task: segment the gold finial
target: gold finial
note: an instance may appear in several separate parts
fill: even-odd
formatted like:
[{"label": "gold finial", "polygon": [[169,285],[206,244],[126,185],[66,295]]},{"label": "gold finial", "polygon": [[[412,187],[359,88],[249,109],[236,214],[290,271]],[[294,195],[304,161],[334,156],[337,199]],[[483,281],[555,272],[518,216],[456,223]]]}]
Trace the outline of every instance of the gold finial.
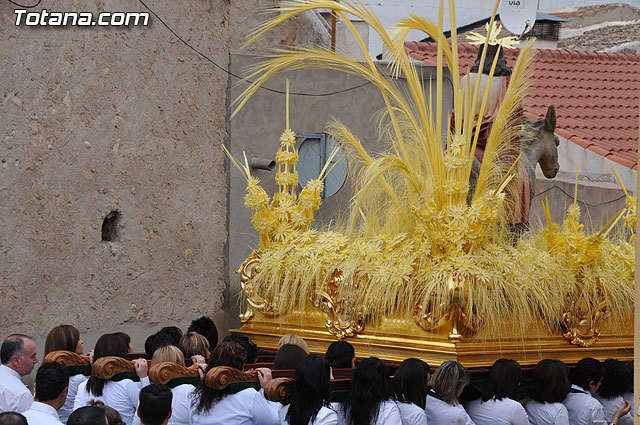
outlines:
[{"label": "gold finial", "polygon": [[487,33],[487,36],[471,31],[467,37],[469,44],[474,45],[484,45],[488,37],[488,45],[500,45],[504,48],[514,48],[518,46],[519,42],[516,36],[509,36],[501,38],[497,38],[502,30],[502,26],[494,22],[490,28],[488,23],[484,25]]}]

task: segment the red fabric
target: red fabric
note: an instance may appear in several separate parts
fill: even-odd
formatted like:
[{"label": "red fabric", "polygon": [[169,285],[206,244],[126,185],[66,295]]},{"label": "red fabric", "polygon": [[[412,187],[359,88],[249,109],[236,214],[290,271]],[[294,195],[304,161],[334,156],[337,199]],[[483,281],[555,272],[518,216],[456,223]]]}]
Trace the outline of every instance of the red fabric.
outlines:
[{"label": "red fabric", "polygon": [[[528,171],[522,159],[517,165],[518,176],[513,180],[518,186],[519,200],[513,200],[514,206],[509,219],[509,224],[516,224],[521,223],[528,224],[530,216],[530,184]],[[474,155],[481,163],[483,161],[485,148],[499,107],[491,114],[491,116],[483,121],[480,126],[473,129],[472,136],[475,136],[475,131],[479,131],[478,139]],[[506,92],[510,80],[509,76],[501,78],[500,104]],[[450,122],[450,130],[452,134],[455,133],[455,111],[452,111]],[[510,142],[519,148],[512,154],[516,155],[511,160],[515,160],[520,151],[519,146],[520,139]],[[522,110],[516,115],[522,117]]]}]

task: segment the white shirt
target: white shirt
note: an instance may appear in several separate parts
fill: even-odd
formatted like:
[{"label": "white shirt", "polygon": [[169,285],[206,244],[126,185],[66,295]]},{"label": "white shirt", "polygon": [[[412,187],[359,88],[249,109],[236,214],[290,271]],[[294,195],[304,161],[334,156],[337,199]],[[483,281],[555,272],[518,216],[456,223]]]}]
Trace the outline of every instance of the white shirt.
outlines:
[{"label": "white shirt", "polygon": [[634,393],[632,392],[627,392],[623,394],[623,395],[624,400],[629,402],[631,405],[630,414],[633,415],[634,409]]},{"label": "white shirt", "polygon": [[[594,396],[601,404],[603,408],[605,419],[610,422],[618,409],[624,404],[624,400],[623,396],[619,396],[611,398],[604,398],[600,396],[597,392]],[[633,410],[629,410],[631,411],[621,417],[618,422],[618,425],[632,425],[633,421],[632,414]]]},{"label": "white shirt", "polygon": [[57,411],[51,406],[47,404],[36,401],[34,401],[30,408],[22,414],[26,417],[26,418],[29,425],[63,425],[59,418]]},{"label": "white shirt", "polygon": [[78,391],[75,398],[74,405],[74,410],[87,405],[91,400],[98,400],[111,407],[120,413],[124,422],[128,425],[132,424],[139,399],[139,392],[145,386],[149,385],[149,378],[140,378],[140,382],[135,382],[129,379],[124,379],[120,381],[107,381],[104,386],[102,396],[98,397],[89,393],[86,389],[87,381],[81,382],[78,387]]},{"label": "white shirt", "polygon": [[0,413],[5,412],[13,412],[22,413],[29,409],[29,408],[33,402],[33,397],[27,387],[22,382],[18,373],[14,370],[4,365],[0,365]]},{"label": "white shirt", "polygon": [[412,403],[408,403],[396,402],[397,407],[398,407],[402,423],[402,425],[427,425],[427,419],[425,410],[416,405]]},{"label": "white shirt", "polygon": [[[337,413],[331,409],[324,406],[322,406],[318,412],[314,421],[309,421],[309,425],[337,425]],[[279,407],[278,414],[281,425],[287,425],[289,424],[286,419],[286,416],[289,409],[289,405]]]},{"label": "white shirt", "polygon": [[429,425],[475,425],[461,404],[452,405],[428,394],[427,398],[425,412],[426,410],[427,421]]},{"label": "white shirt", "polygon": [[[400,416],[400,412],[395,402],[391,400],[387,400],[379,403],[378,413],[372,425],[402,425],[402,421]],[[342,403],[340,403],[340,409],[338,412],[338,424],[342,425],[347,423],[345,414]]]},{"label": "white shirt", "polygon": [[506,397],[500,400],[494,398],[484,402],[480,399],[469,402],[465,407],[466,412],[476,425],[491,425],[495,424],[512,425],[529,425],[527,414],[523,406],[516,401]]},{"label": "white shirt", "polygon": [[[172,402],[171,406],[172,410],[172,414],[167,424],[168,425],[189,425],[189,417],[191,410],[191,405],[193,390],[196,388],[190,384],[181,384],[171,389],[172,395]],[[139,416],[135,413],[132,425],[141,425]]]},{"label": "white shirt", "polygon": [[542,403],[531,399],[529,399],[524,406],[527,413],[531,425],[569,425],[569,421],[568,412],[564,404],[558,402],[550,403],[546,402]]},{"label": "white shirt", "polygon": [[263,395],[252,388],[248,388],[237,393],[227,395],[221,400],[214,404],[208,412],[197,413],[195,405],[191,409],[189,420],[189,425],[280,425],[277,412],[268,405]]},{"label": "white shirt", "polygon": [[593,397],[590,393],[573,384],[569,393],[563,403],[568,410],[569,422],[573,425],[608,425],[605,418],[603,408],[599,401]]},{"label": "white shirt", "polygon": [[78,389],[79,384],[87,380],[87,377],[81,374],[70,376],[69,383],[67,398],[64,405],[57,412],[61,422],[66,423],[69,415],[73,412],[74,408],[74,403],[75,399]]}]

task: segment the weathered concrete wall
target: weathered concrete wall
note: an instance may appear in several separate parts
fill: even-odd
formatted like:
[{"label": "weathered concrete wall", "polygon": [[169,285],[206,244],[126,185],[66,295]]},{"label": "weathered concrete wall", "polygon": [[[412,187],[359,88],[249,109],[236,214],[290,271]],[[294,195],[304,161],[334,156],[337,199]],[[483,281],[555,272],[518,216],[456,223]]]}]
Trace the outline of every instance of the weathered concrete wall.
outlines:
[{"label": "weathered concrete wall", "polygon": [[[324,20],[317,11],[308,11],[282,24],[242,50],[243,54],[265,54],[275,49],[293,46],[323,46],[328,47],[330,43],[330,30]],[[266,20],[277,15],[273,10],[278,4],[278,0],[243,0],[231,2],[231,14],[230,27],[232,32],[231,47],[231,52],[238,53],[243,45],[248,41],[253,30]]]},{"label": "weathered concrete wall", "polygon": [[[92,341],[103,331],[126,329],[135,334],[137,323],[145,328],[134,344],[139,350],[155,324],[182,323],[206,313],[220,319],[225,301],[225,253],[227,210],[227,177],[221,145],[226,138],[226,103],[227,77],[183,45],[153,16],[148,27],[16,27],[12,4],[0,3],[0,49],[3,55],[0,83],[0,136],[0,320],[1,338],[12,332],[26,332],[42,338],[56,324],[73,323]],[[155,0],[148,5],[188,41],[222,66],[227,68],[230,41],[228,0]],[[116,0],[95,3],[64,0],[46,6],[51,11],[101,12],[106,11],[146,11],[139,2]],[[101,241],[101,226],[106,215],[115,211],[120,215],[115,242]]]}]

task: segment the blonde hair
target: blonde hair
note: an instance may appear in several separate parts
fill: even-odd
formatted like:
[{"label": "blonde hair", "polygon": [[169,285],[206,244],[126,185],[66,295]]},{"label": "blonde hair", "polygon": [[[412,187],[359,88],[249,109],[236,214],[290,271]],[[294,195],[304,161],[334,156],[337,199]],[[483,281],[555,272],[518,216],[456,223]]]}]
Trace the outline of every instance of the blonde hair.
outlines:
[{"label": "blonde hair", "polygon": [[151,366],[152,366],[158,363],[165,362],[169,362],[176,363],[182,366],[185,366],[184,358],[184,354],[179,348],[172,345],[161,347],[154,352],[152,359]]},{"label": "blonde hair", "polygon": [[308,354],[310,353],[307,343],[299,336],[294,334],[284,334],[280,339],[278,343],[278,348],[281,348],[283,345],[288,344],[296,345],[300,347]]},{"label": "blonde hair", "polygon": [[183,352],[185,359],[195,355],[200,355],[208,359],[210,354],[209,349],[210,346],[208,340],[202,335],[196,332],[186,332],[180,339],[179,345],[179,349]]},{"label": "blonde hair", "polygon": [[469,383],[470,379],[468,372],[461,364],[455,361],[445,361],[434,373],[431,380],[431,386],[436,393],[447,403],[453,405],[459,404],[458,397],[458,391]]}]

